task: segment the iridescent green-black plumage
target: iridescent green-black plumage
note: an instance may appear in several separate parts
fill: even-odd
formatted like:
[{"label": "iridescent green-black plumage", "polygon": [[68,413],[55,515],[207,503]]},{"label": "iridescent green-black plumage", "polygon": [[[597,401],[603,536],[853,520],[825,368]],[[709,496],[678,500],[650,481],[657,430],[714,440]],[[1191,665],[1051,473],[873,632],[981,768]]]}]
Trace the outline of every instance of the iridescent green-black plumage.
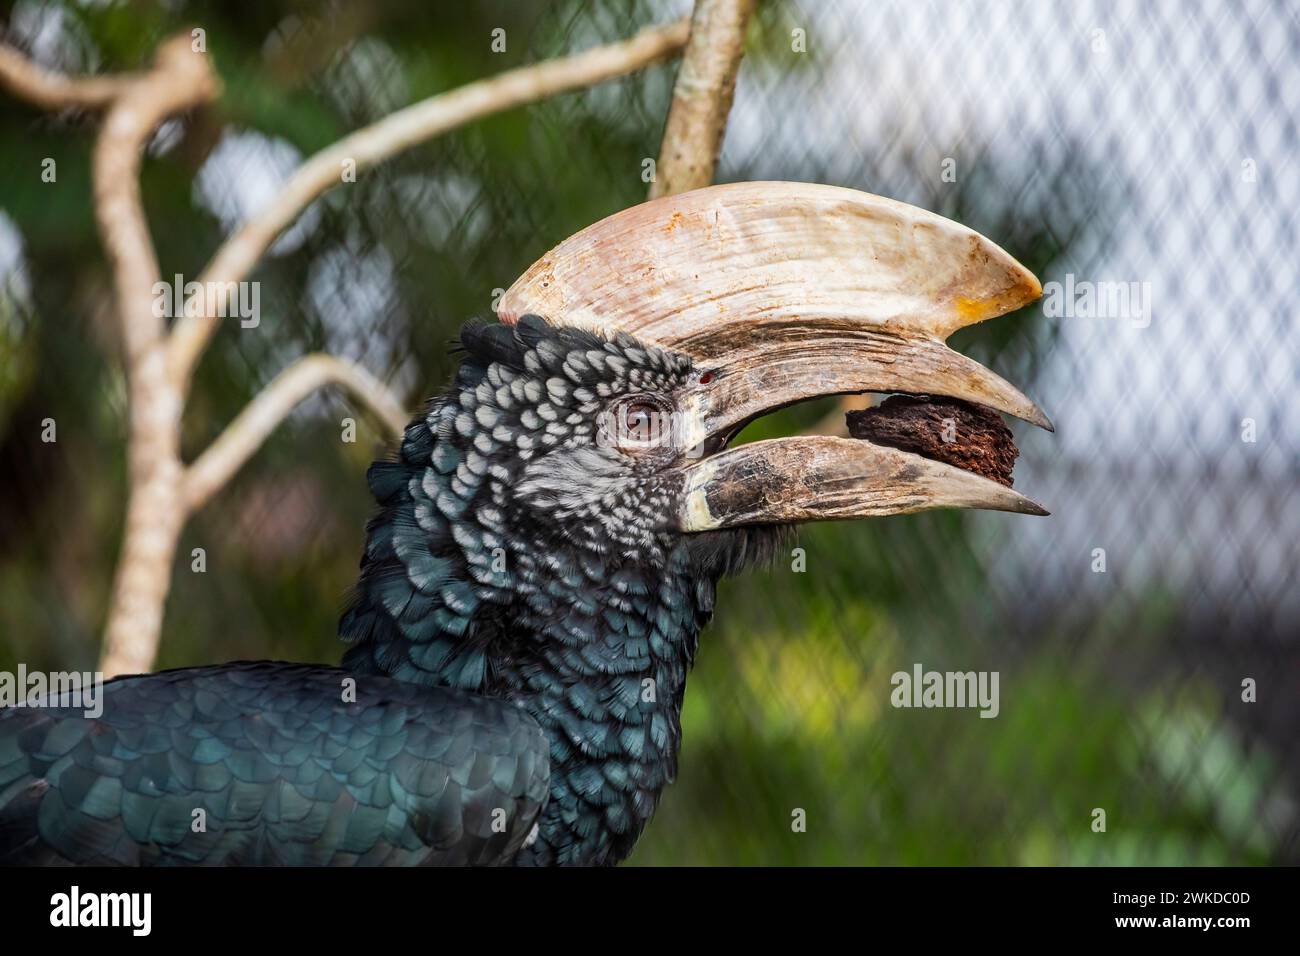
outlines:
[{"label": "iridescent green-black plumage", "polygon": [[[440,688],[423,688],[383,677],[355,677],[337,668],[264,662],[176,670],[106,683],[103,716],[93,720],[72,709],[31,708],[8,711],[0,727],[0,862],[39,864],[327,865],[482,864],[511,860],[528,835],[531,820],[546,799],[548,768],[545,739],[534,721],[508,703]],[[493,830],[493,809],[506,808],[504,828]]]},{"label": "iridescent green-black plumage", "polygon": [[[673,528],[681,487],[671,446],[629,455],[601,438],[609,410],[632,396],[671,408],[672,395],[696,374],[687,358],[618,335],[610,339],[525,316],[515,327],[474,323],[461,334],[465,355],[452,388],[409,425],[395,460],[375,463],[368,480],[381,509],[370,525],[356,596],[340,627],[351,646],[340,669],[287,664],[230,664],[121,679],[106,684],[103,717],[45,708],[0,711],[0,862],[406,864],[411,863],[613,863],[627,856],[676,771],[682,696],[700,628],[712,613],[716,578],[742,564],[773,537],[766,529],[683,535]],[[344,697],[347,677],[356,679],[355,703]],[[193,828],[200,809],[206,829]]]}]

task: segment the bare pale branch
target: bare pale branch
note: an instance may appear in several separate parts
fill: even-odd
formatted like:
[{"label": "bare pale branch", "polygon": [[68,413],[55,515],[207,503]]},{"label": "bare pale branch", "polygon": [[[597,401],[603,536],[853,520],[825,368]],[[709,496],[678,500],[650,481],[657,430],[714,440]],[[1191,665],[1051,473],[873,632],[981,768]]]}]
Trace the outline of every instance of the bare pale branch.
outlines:
[{"label": "bare pale branch", "polygon": [[393,436],[401,435],[409,418],[401,403],[390,390],[361,367],[338,357],[317,353],[303,357],[286,368],[248,404],[213,443],[186,470],[183,481],[186,510],[191,512],[203,506],[257,450],[274,430],[302,400],[318,389],[331,384],[342,385],[356,399],[371,410]]},{"label": "bare pale branch", "polygon": [[112,76],[71,77],[43,68],[8,44],[0,44],[0,86],[19,98],[43,109],[83,108],[88,109],[103,108],[116,98],[133,79],[130,75]]},{"label": "bare pale branch", "polygon": [[101,670],[110,675],[149,669],[155,656],[176,545],[184,518],[180,494],[179,427],[183,397],[167,382],[164,320],[153,312],[153,287],[160,270],[140,195],[139,174],[144,147],[156,128],[170,115],[208,102],[218,94],[219,84],[206,54],[192,51],[189,35],[182,33],[160,45],[150,71],[123,81],[116,97],[111,100],[95,145],[92,166],[95,216],[113,275],[115,311],[123,343],[129,406],[127,458],[130,487],[124,533],[106,628]]},{"label": "bare pale branch", "polygon": [[651,199],[707,186],[712,183],[735,90],[736,77],[743,54],[747,24],[755,6],[755,0],[696,0],[689,38],[679,71],[653,182],[649,194]]},{"label": "bare pale branch", "polygon": [[192,52],[188,35],[181,33],[164,43],[158,50],[151,71],[121,84],[117,98],[110,104],[94,148],[92,167],[96,220],[112,268],[117,299],[117,316],[126,349],[129,373],[164,333],[164,319],[153,314],[153,286],[160,272],[140,194],[139,175],[143,149],[156,128],[170,115],[211,100],[220,89],[207,54]]}]

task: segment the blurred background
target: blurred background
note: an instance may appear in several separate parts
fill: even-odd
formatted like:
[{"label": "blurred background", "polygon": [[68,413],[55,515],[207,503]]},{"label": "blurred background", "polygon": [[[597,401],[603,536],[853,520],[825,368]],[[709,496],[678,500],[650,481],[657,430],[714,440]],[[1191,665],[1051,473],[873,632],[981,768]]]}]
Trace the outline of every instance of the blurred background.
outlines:
[{"label": "blurred background", "polygon": [[[1020,425],[1017,486],[1053,510],[1048,520],[954,511],[803,530],[806,571],[783,564],[725,584],[686,696],[681,772],[632,859],[643,864],[1195,864],[1300,862],[1300,495],[1300,321],[1300,6],[1270,2],[764,2],[753,21],[717,180],[812,180],[864,189],[931,209],[985,233],[1048,282],[1149,282],[1149,314],[1129,319],[1045,315],[1043,303],[958,334],[951,343],[1020,385],[1054,417],[1055,436]],[[449,339],[544,250],[595,219],[645,199],[642,160],[657,156],[676,62],[489,119],[414,149],[316,202],[260,263],[261,325],[224,327],[201,364],[184,426],[191,458],[293,357],[321,348],[360,362],[414,407],[450,377]],[[0,2],[4,37],[47,66],[82,73],[138,67],[169,32],[200,24],[226,91],[214,107],[164,126],[150,146],[142,187],[164,275],[196,276],[224,236],[269,198],[299,161],[350,131],[420,98],[522,64],[609,42],[689,11],[688,2],[425,3],[388,1],[262,2]],[[125,495],[124,388],[89,192],[93,119],[39,112],[0,95],[0,670],[93,668],[122,528]],[[385,450],[381,428],[338,392],[310,398],[184,531],[164,625],[160,668],[244,658],[337,661],[336,619],[355,574],[370,504],[363,472]],[[1000,672],[1001,714],[891,708],[892,673],[925,669]],[[839,411],[832,400],[766,419],[747,438],[814,427]],[[357,416],[359,441],[339,442],[339,420]],[[40,181],[44,158],[57,160],[57,184]],[[56,419],[58,443],[41,442],[43,419]],[[203,547],[208,571],[192,573],[189,554]],[[490,51],[493,29],[506,29],[506,52]],[[794,809],[807,811],[807,832],[791,832]],[[1094,808],[1106,810],[1106,833],[1093,833]]]}]

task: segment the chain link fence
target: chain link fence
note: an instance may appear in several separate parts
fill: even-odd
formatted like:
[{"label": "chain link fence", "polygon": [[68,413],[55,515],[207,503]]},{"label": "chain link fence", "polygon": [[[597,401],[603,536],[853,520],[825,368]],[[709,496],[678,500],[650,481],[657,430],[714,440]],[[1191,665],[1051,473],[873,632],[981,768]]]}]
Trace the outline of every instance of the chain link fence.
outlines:
[{"label": "chain link fence", "polygon": [[[1288,3],[801,2],[761,3],[751,33],[717,179],[813,180],[864,189],[951,216],[1000,243],[1044,280],[1045,299],[1015,316],[961,331],[951,343],[1019,385],[1054,417],[1055,435],[1015,425],[1022,452],[1016,485],[1053,510],[1051,519],[943,512],[804,530],[791,560],[724,585],[687,694],[680,774],[633,859],[645,863],[1300,863],[1300,660],[1299,339],[1300,9]],[[186,449],[198,450],[293,357],[321,348],[362,363],[414,405],[449,379],[453,333],[558,239],[645,196],[644,161],[656,155],[676,68],[670,64],[482,122],[413,150],[315,203],[259,267],[262,319],[256,329],[224,329],[200,370],[186,427]],[[560,3],[524,12],[491,2],[452,15],[395,4],[337,4],[314,14],[288,2],[239,16],[200,4],[148,15],[127,40],[102,9],[27,1],[8,10],[6,36],[54,67],[94,71],[189,21],[205,23],[226,87],[222,111],[163,128],[143,184],[165,273],[196,274],[220,238],[267,198],[304,155],[420,96],[512,66],[613,40],[688,10],[687,3]],[[72,212],[58,231],[41,225],[84,200],[89,127],[69,117],[39,118],[5,103],[0,268],[7,289],[0,321],[8,367],[0,409],[1,655],[53,668],[93,662],[122,517],[121,398],[100,301],[105,279],[92,230]],[[360,414],[341,393],[313,397],[186,530],[166,620],[161,666],[261,657],[337,660],[332,628],[353,575],[369,508],[362,473],[382,443],[378,425],[362,417],[358,443],[339,442],[339,420]],[[893,707],[896,674],[924,670],[997,674],[998,711]],[[754,436],[813,427],[842,410],[830,400],[758,423]],[[52,199],[19,168],[57,154],[75,195]],[[62,423],[56,457],[30,437],[47,414]],[[205,549],[206,573],[192,573],[193,548]]]}]

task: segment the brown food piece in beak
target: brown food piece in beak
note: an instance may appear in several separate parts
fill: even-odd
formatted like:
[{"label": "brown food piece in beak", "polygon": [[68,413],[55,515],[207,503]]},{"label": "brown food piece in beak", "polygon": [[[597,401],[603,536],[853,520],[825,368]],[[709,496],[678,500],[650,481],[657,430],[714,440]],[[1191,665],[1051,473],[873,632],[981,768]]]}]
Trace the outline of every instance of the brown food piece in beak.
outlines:
[{"label": "brown food piece in beak", "polygon": [[846,413],[846,421],[850,436],[946,463],[993,480],[1010,488],[1013,483],[1012,472],[1019,453],[1010,430],[996,411],[957,399],[941,397],[894,395],[875,407]]}]

